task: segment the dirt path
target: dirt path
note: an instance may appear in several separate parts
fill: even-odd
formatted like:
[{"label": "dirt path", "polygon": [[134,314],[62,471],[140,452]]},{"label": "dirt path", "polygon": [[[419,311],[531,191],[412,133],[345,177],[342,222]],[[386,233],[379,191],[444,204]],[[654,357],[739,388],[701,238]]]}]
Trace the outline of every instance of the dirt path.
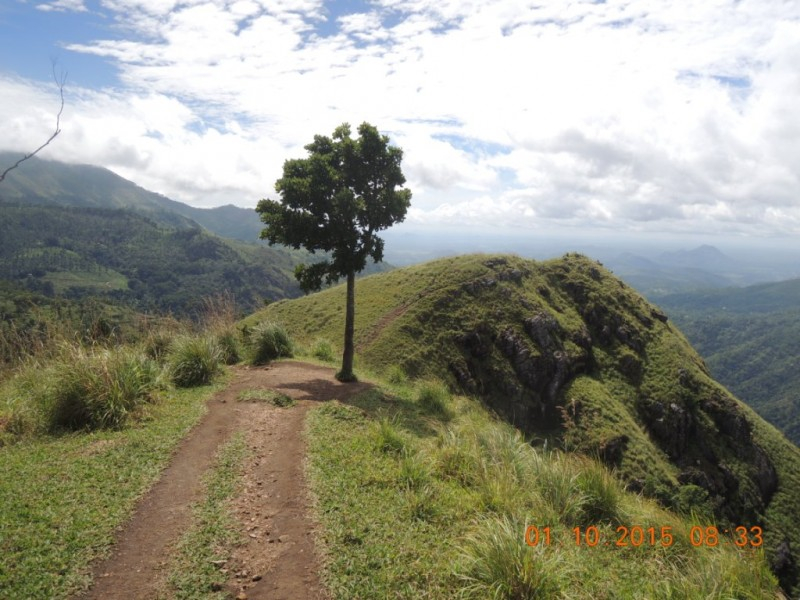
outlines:
[{"label": "dirt path", "polygon": [[[288,361],[261,368],[237,368],[232,383],[209,401],[209,411],[182,443],[160,480],[140,502],[132,519],[121,532],[112,555],[94,568],[94,585],[83,598],[96,599],[149,599],[164,596],[166,572],[175,542],[190,525],[191,504],[199,500],[202,492],[201,477],[212,463],[216,451],[236,431],[244,432],[251,456],[244,468],[244,491],[234,499],[234,510],[239,519],[246,542],[235,550],[234,556],[221,570],[229,578],[226,587],[232,598],[284,600],[326,598],[318,578],[319,562],[314,545],[314,526],[308,515],[309,500],[305,483],[303,465],[305,450],[302,432],[306,413],[315,402],[345,398],[366,388],[366,384],[341,384],[333,378],[334,370],[304,363]],[[236,399],[243,390],[273,389],[296,399],[297,404],[289,408],[280,408],[264,402],[241,402]]]}]

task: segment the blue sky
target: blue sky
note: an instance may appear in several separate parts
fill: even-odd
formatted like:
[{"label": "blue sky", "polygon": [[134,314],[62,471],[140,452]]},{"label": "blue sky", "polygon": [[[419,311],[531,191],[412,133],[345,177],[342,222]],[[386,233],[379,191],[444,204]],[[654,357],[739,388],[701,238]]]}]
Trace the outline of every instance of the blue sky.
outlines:
[{"label": "blue sky", "polygon": [[520,0],[3,0],[0,17],[0,148],[25,151],[49,135],[59,99],[51,78],[51,60],[69,75],[62,133],[42,157],[105,166],[147,188],[200,207],[230,203],[253,207],[259,198],[271,195],[285,158],[299,156],[315,133],[330,133],[342,122],[375,124],[404,149],[404,169],[414,196],[408,222],[417,226],[455,225],[518,231],[592,230],[768,236],[800,234],[800,3],[775,0],[539,2]]}]

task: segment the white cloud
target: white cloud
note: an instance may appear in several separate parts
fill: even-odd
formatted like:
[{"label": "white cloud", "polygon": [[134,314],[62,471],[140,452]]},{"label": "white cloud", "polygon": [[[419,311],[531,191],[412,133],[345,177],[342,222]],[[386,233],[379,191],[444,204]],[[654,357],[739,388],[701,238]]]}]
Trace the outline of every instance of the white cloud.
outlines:
[{"label": "white cloud", "polygon": [[76,12],[88,12],[83,0],[56,0],[51,2],[37,4],[36,8],[41,11],[48,12],[54,11],[59,12],[65,12],[69,11]]},{"label": "white cloud", "polygon": [[[82,93],[59,145],[63,153],[115,168],[141,184],[200,205],[221,198],[247,205],[270,192],[285,157],[300,155],[315,133],[329,133],[341,122],[373,121],[405,150],[405,172],[414,193],[415,220],[443,221],[458,219],[514,225],[581,222],[619,227],[774,228],[800,227],[800,113],[800,5],[773,0],[668,3],[652,0],[536,4],[514,0],[381,0],[354,14],[340,13],[338,3],[319,0],[101,0],[102,6],[119,20],[116,35],[69,46],[70,50],[104,56],[120,68],[121,90]],[[48,114],[46,92],[39,103],[28,104],[32,114],[1,126],[7,145]],[[58,0],[55,4],[84,6],[76,0]]]}]

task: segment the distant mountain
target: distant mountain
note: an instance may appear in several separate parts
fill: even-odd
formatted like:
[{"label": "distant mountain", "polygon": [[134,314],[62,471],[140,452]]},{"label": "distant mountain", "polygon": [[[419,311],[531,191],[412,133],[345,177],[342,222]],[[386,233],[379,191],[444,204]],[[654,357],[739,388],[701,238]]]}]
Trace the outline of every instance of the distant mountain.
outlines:
[{"label": "distant mountain", "polygon": [[605,264],[617,275],[651,299],[656,299],[669,294],[752,284],[769,278],[762,268],[745,265],[722,252],[714,246],[703,245],[692,249],[669,252],[664,252],[657,256],[648,258],[630,252],[626,252],[604,260]]},{"label": "distant mountain", "polygon": [[706,361],[713,375],[786,435],[795,444],[800,445],[800,347],[800,278],[788,281],[757,285],[748,287],[669,295],[659,299],[658,303],[681,328]]},{"label": "distant mountain", "polygon": [[738,265],[738,262],[724,254],[720,250],[713,246],[707,245],[702,245],[693,249],[662,253],[659,259],[660,264],[682,267],[686,267],[714,272],[723,272],[727,270],[735,269]]},{"label": "distant mountain", "polygon": [[699,291],[687,293],[672,294],[661,297],[658,303],[679,313],[684,310],[688,311],[705,310],[717,312],[722,311],[744,315],[755,313],[765,313],[792,310],[800,306],[800,278],[784,281],[759,284],[740,288],[731,288]]},{"label": "distant mountain", "polygon": [[165,199],[164,205],[179,214],[193,220],[211,232],[223,237],[249,242],[255,242],[259,240],[260,233],[264,226],[254,209],[246,209],[232,205],[228,205],[207,209],[192,207],[176,201]]},{"label": "distant mountain", "polygon": [[[75,165],[32,158],[10,173],[0,186],[0,201],[29,205],[41,204],[112,209],[131,209],[144,215],[161,225],[184,228],[198,226],[193,221],[181,215],[166,205],[166,197],[146,190],[104,168],[87,165]],[[0,151],[0,164],[10,163],[16,155]]]},{"label": "distant mountain", "polygon": [[[34,204],[54,204],[83,207],[131,209],[142,214],[159,224],[172,227],[194,227],[198,224],[215,234],[234,239],[256,242],[263,226],[255,211],[229,205],[210,209],[196,208],[144,189],[104,168],[88,165],[77,165],[33,158],[9,174],[0,187],[0,201]],[[12,153],[0,152],[0,164],[11,164],[18,156]]]}]

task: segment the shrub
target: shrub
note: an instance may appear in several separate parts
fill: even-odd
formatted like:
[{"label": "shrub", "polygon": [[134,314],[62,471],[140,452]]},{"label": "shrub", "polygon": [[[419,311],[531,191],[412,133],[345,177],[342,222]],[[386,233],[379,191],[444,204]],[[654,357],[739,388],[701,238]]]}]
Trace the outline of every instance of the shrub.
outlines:
[{"label": "shrub", "polygon": [[251,350],[250,362],[254,365],[261,365],[281,357],[291,357],[293,354],[292,343],[286,331],[281,325],[271,322],[264,322],[255,326],[249,332],[249,338]]},{"label": "shrub", "polygon": [[214,339],[208,336],[202,337],[186,335],[175,339],[171,347],[167,361],[169,374],[173,383],[179,387],[191,387],[210,383],[213,378],[220,370],[221,352],[219,347]]}]

